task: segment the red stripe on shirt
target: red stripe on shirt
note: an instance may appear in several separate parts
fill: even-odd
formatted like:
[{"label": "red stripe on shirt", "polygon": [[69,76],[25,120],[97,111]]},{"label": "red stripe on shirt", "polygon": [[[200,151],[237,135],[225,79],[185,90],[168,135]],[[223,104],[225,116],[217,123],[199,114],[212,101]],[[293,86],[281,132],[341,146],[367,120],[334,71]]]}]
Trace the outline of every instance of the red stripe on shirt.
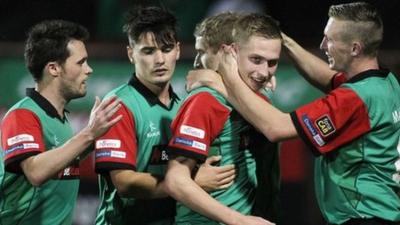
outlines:
[{"label": "red stripe on shirt", "polygon": [[[119,110],[114,114],[113,118],[122,115],[122,119],[112,127],[102,136],[95,141],[95,154],[96,172],[98,172],[98,165],[106,163],[108,168],[103,167],[100,169],[110,170],[119,168],[123,167],[128,168],[136,168],[137,147],[137,143],[135,126],[135,122],[133,113],[121,102],[121,106]],[[117,164],[120,164],[120,166],[113,167]]]},{"label": "red stripe on shirt", "polygon": [[359,96],[353,91],[347,88],[337,88],[323,98],[314,101],[296,110],[297,121],[294,121],[296,126],[306,137],[308,143],[310,142],[319,152],[323,154],[336,149],[341,146],[346,144],[357,138],[370,130],[370,124],[367,107]]},{"label": "red stripe on shirt", "polygon": [[27,109],[16,109],[7,114],[7,115],[3,120],[1,127],[1,141],[2,147],[5,152],[5,169],[12,172],[21,172],[20,162],[33,155],[35,155],[45,151],[45,147],[43,139],[42,128],[39,118],[31,111]]},{"label": "red stripe on shirt", "polygon": [[219,102],[216,98],[209,93],[205,92],[201,92],[192,96],[185,101],[171,125],[172,133],[172,138],[169,143],[170,149],[176,149],[187,151],[191,154],[199,155],[203,158],[208,155],[209,148],[214,139],[218,136],[230,114],[230,110]]}]

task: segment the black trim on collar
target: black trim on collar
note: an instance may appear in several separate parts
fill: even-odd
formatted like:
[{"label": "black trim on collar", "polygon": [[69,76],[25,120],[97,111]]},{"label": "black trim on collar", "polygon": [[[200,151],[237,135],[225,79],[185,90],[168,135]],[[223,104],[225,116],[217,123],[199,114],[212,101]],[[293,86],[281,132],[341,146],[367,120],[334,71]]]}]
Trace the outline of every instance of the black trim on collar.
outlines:
[{"label": "black trim on collar", "polygon": [[[67,122],[67,118],[64,114],[64,118],[61,118],[54,106],[44,97],[38,92],[33,88],[27,88],[26,91],[26,95],[32,99],[35,103],[39,105],[39,107],[43,109],[46,113],[48,115],[51,117],[59,119],[60,121],[64,123],[66,120]],[[63,114],[68,113],[69,113],[69,111],[65,109]]]},{"label": "black trim on collar", "polygon": [[173,107],[173,103],[178,101],[180,99],[173,90],[171,85],[169,88],[169,92],[171,99],[171,103],[169,107],[162,103],[154,93],[143,84],[140,81],[136,76],[134,73],[128,83],[130,85],[142,94],[151,105],[153,105],[157,104],[163,107],[163,108],[170,109]]},{"label": "black trim on collar", "polygon": [[400,86],[400,76],[398,74],[392,73],[395,77],[399,84]]},{"label": "black trim on collar", "polygon": [[364,79],[371,77],[387,77],[390,71],[386,69],[378,69],[380,70],[374,69],[370,69],[372,70],[367,70],[360,73],[354,76],[345,83],[355,83]]}]

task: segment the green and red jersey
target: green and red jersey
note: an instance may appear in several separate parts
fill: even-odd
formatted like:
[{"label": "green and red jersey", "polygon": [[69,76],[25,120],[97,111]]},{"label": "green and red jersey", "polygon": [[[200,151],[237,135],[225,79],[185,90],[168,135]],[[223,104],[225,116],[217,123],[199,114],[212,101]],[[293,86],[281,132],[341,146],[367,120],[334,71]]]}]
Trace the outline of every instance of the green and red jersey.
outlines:
[{"label": "green and red jersey", "polygon": [[344,83],[344,74],[340,73],[335,76],[332,82],[334,89],[326,96],[302,107],[291,113],[292,119],[299,134],[302,138],[318,156],[315,163],[315,182],[317,199],[321,210],[328,223],[340,224],[352,218],[379,218],[391,221],[400,221],[400,147],[399,143],[400,133],[400,91],[399,78],[387,70],[368,70],[357,75]]},{"label": "green and red jersey", "polygon": [[180,105],[180,100],[170,87],[169,92],[172,102],[167,106],[160,102],[157,96],[155,95],[137,79],[134,75],[128,84],[123,85],[109,93],[107,97],[115,95],[121,100],[122,106],[116,114],[123,115],[122,120],[115,125],[105,134],[95,142],[96,172],[100,174],[100,192],[101,202],[96,221],[96,225],[105,224],[147,224],[168,225],[173,224],[175,213],[175,202],[172,198],[152,199],[145,199],[123,198],[119,196],[109,176],[109,171],[122,169],[150,173],[156,176],[164,177],[166,171],[168,159],[165,149],[171,135],[170,124],[175,116]]},{"label": "green and red jersey", "polygon": [[[222,155],[220,166],[234,164],[238,170],[234,184],[227,189],[211,192],[210,195],[218,201],[227,206],[244,214],[248,215],[252,213],[259,215],[268,216],[265,209],[277,207],[274,200],[278,200],[276,195],[279,188],[279,159],[277,149],[265,149],[269,142],[261,135],[256,135],[254,130],[232,107],[223,96],[214,90],[206,87],[202,87],[192,91],[184,102],[171,126],[173,135],[168,147],[169,153],[175,155],[180,155],[197,160],[199,164],[204,162],[207,157],[214,155]],[[177,209],[176,224],[218,224],[218,222],[213,221],[199,214],[182,204],[177,203]],[[256,200],[256,196],[262,196],[262,188],[260,184],[272,185],[263,191],[270,191],[275,197],[260,200],[257,204],[257,210],[254,210]],[[268,171],[264,170],[268,175],[260,172],[260,168],[268,168]],[[271,179],[262,183],[257,179]],[[269,165],[260,165],[264,162]],[[260,160],[255,160],[257,155]],[[276,210],[269,210],[275,213]],[[257,174],[262,176],[257,178]]]},{"label": "green and red jersey", "polygon": [[46,151],[49,151],[62,145],[73,136],[73,132],[65,114],[63,118],[60,117],[55,109],[48,100],[32,89],[27,89],[28,96],[17,103],[8,111],[1,125],[1,137],[2,155],[0,175],[0,225],[30,224],[50,225],[57,224],[68,225],[72,224],[72,220],[73,210],[75,206],[79,185],[79,165],[77,160],[70,166],[59,172],[58,176],[48,181],[39,187],[32,186],[25,176],[20,166],[20,164],[23,160]]}]

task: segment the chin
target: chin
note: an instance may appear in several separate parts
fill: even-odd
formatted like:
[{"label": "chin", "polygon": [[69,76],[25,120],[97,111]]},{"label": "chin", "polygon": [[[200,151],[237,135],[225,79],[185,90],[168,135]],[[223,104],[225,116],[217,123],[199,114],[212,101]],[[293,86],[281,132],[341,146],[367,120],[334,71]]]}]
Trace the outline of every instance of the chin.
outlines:
[{"label": "chin", "polygon": [[84,95],[85,97],[87,92],[85,91],[83,92],[77,93],[74,95],[73,95],[71,99],[75,99],[84,97]]}]

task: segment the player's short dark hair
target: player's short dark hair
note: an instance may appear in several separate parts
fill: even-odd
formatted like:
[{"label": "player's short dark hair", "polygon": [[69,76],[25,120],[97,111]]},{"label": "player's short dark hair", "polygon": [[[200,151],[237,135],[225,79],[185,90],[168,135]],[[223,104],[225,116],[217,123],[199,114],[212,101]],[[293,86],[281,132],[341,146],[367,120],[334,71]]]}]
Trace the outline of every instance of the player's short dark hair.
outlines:
[{"label": "player's short dark hair", "polygon": [[336,5],[332,5],[329,10],[328,15],[333,18],[340,20],[349,22],[344,33],[341,35],[344,41],[357,39],[363,44],[363,53],[366,55],[376,56],[380,45],[382,41],[383,37],[383,23],[380,15],[376,7],[368,3],[364,2],[355,2],[353,3],[342,4]]},{"label": "player's short dark hair", "polygon": [[86,41],[89,37],[89,33],[86,28],[78,24],[72,22],[61,20],[47,20],[39,23],[33,26],[28,33],[28,35],[25,46],[25,53],[24,51],[25,62],[28,69],[36,82],[40,81],[43,76],[43,70],[47,63],[54,61],[64,65],[65,60],[71,55],[67,47],[69,41],[74,40]]},{"label": "player's short dark hair", "polygon": [[123,30],[128,36],[129,41],[131,45],[138,41],[143,35],[150,32],[154,34],[157,43],[167,45],[174,44],[178,41],[177,34],[177,21],[174,15],[165,9],[157,7],[152,6],[150,7],[140,7],[136,9],[132,9],[127,13],[125,18],[126,20]]}]

